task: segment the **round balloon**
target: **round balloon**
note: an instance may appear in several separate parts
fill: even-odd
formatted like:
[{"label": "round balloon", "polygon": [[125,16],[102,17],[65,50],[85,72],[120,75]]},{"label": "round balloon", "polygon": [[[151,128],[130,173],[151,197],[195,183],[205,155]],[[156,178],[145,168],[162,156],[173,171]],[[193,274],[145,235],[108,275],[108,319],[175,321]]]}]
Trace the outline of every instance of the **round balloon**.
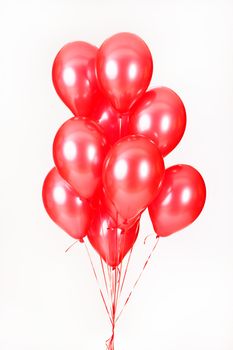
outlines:
[{"label": "round balloon", "polygon": [[97,74],[100,84],[115,108],[121,112],[127,112],[133,104],[146,90],[150,82],[152,76],[153,66],[152,57],[148,47],[142,39],[136,35],[129,33],[119,33],[109,38],[103,43],[98,51],[96,63]]},{"label": "round balloon", "polygon": [[94,46],[82,41],[75,41],[67,44],[59,51],[53,63],[52,76],[54,86],[59,96],[75,116],[88,116],[96,102],[98,101],[99,90],[95,73],[95,63],[97,51],[97,47]]},{"label": "round balloon", "polygon": [[78,197],[76,193],[73,189],[59,174],[56,168],[53,168],[48,174],[44,181],[42,193],[43,201],[46,210],[51,219],[73,238],[81,240],[86,236],[88,230],[91,223],[92,211],[87,201],[82,199]]},{"label": "round balloon", "polygon": [[186,114],[184,106],[178,95],[170,89],[165,87],[159,87],[146,92],[142,98],[138,101],[137,101],[132,110],[129,121],[129,134],[139,134],[147,136],[155,142],[163,156],[165,156],[175,148],[181,139],[184,133],[186,125]]},{"label": "round balloon", "polygon": [[64,123],[58,131],[54,139],[53,150],[54,162],[59,172],[62,176],[75,190],[80,197],[88,199],[92,197],[100,181],[102,173],[102,167],[108,147],[104,134],[95,122],[85,118],[80,118],[74,117]]},{"label": "round balloon", "polygon": [[105,192],[114,205],[118,213],[119,213],[126,223],[131,219],[135,217],[147,207],[155,197],[158,191],[164,172],[164,164],[163,159],[156,145],[150,140],[142,136],[130,136],[124,138],[116,143],[109,152],[106,158],[103,168],[103,183]]},{"label": "round balloon", "polygon": [[158,195],[149,207],[149,213],[154,229],[158,236],[167,236],[175,232],[184,228],[195,220],[199,215],[204,207],[206,196],[206,189],[204,181],[199,172],[194,168],[188,165],[176,165],[166,169],[160,192]]}]

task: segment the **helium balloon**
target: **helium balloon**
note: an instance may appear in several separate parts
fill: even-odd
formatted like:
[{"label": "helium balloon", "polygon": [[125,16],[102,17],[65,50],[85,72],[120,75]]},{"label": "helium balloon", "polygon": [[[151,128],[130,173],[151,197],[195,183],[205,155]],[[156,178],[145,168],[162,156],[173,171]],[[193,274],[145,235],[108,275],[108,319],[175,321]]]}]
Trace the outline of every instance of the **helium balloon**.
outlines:
[{"label": "helium balloon", "polygon": [[104,41],[97,53],[96,66],[97,74],[101,87],[111,101],[114,107],[121,112],[127,112],[133,104],[146,90],[150,82],[152,76],[153,66],[152,57],[148,47],[143,40],[136,35],[129,33],[119,33]]},{"label": "helium balloon", "polygon": [[77,41],[66,44],[58,53],[53,64],[52,75],[53,83],[57,93],[62,100],[72,112],[76,116],[88,116],[92,109],[94,104],[98,101],[99,90],[95,73],[95,62],[97,51],[97,47],[94,46],[82,41]]},{"label": "helium balloon", "polygon": [[129,121],[129,134],[139,134],[147,136],[157,144],[159,149],[163,156],[165,156],[175,148],[181,139],[184,133],[186,125],[186,114],[184,106],[178,95],[170,89],[165,87],[161,87],[150,90],[144,94],[144,95],[133,107]]},{"label": "helium balloon", "polygon": [[72,186],[80,197],[88,199],[92,197],[100,181],[102,173],[102,167],[108,147],[106,140],[101,130],[95,122],[85,118],[80,118],[74,117],[63,124],[58,131],[54,139],[53,150],[54,161],[57,168],[62,177]]},{"label": "helium balloon", "polygon": [[137,135],[123,138],[114,145],[107,155],[103,168],[103,183],[105,192],[114,205],[117,211],[122,217],[125,223],[139,214],[151,203],[158,191],[164,172],[164,164],[163,159],[156,145],[151,141],[145,137]]},{"label": "helium balloon", "polygon": [[80,199],[72,188],[59,174],[56,168],[53,168],[49,173],[45,179],[42,192],[43,202],[46,210],[51,219],[66,232],[71,236],[76,239],[82,240],[84,236],[86,236],[88,230],[91,223],[92,211],[87,201]]},{"label": "helium balloon", "polygon": [[162,236],[164,237],[184,228],[193,222],[198,217],[202,210],[205,203],[206,195],[206,189],[204,181],[199,172],[194,168],[188,165],[176,165],[166,169],[160,192],[158,195],[149,207],[149,213],[154,229],[158,236]]},{"label": "helium balloon", "polygon": [[137,238],[139,229],[139,222],[136,222],[133,227],[127,230],[123,230],[117,227],[115,221],[109,216],[104,207],[101,207],[95,215],[92,223],[88,233],[88,238],[90,242],[99,255],[102,257],[109,266],[114,267],[118,266],[121,262],[130,249],[131,249]]}]

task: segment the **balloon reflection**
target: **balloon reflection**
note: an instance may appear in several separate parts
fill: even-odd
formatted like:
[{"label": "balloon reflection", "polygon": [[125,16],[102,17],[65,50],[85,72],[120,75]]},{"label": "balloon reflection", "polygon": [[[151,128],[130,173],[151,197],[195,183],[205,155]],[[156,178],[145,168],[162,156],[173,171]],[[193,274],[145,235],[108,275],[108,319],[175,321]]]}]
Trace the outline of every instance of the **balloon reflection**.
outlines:
[{"label": "balloon reflection", "polygon": [[74,69],[70,67],[66,67],[63,72],[62,74],[64,83],[69,87],[73,86],[76,82],[76,77]]},{"label": "balloon reflection", "polygon": [[118,160],[120,161],[117,161],[114,167],[114,174],[116,178],[116,179],[121,180],[123,180],[127,174],[128,166],[126,160],[122,159]]},{"label": "balloon reflection", "polygon": [[63,153],[65,158],[66,159],[70,161],[72,161],[76,158],[77,154],[77,149],[76,145],[73,141],[69,140],[70,141],[65,142],[63,149]]},{"label": "balloon reflection", "polygon": [[60,205],[64,204],[66,200],[66,193],[63,187],[59,186],[56,186],[53,190],[53,196],[54,202],[55,202]]},{"label": "balloon reflection", "polygon": [[108,79],[112,80],[116,79],[116,78],[118,74],[118,69],[116,61],[112,60],[109,60],[106,64],[106,74],[108,78]]}]

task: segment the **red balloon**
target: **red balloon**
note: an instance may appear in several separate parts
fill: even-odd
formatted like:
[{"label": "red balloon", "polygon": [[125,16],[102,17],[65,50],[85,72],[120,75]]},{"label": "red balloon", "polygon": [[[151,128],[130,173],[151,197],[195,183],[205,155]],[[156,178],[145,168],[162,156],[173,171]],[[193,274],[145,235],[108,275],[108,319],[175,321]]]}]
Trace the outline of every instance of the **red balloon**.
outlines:
[{"label": "red balloon", "polygon": [[157,144],[159,149],[163,156],[165,156],[174,149],[181,139],[184,133],[186,125],[186,114],[184,106],[178,95],[170,89],[165,87],[159,87],[161,88],[156,88],[145,93],[145,94],[133,107],[129,121],[129,134],[139,134],[147,136]]},{"label": "red balloon", "polygon": [[101,207],[97,212],[92,223],[88,233],[88,238],[93,247],[109,266],[114,267],[118,266],[121,262],[130,249],[131,249],[137,238],[139,229],[139,221],[132,227],[127,230],[123,230],[117,227],[115,221],[109,216],[104,207]]},{"label": "red balloon", "polygon": [[106,158],[103,168],[103,184],[107,195],[114,205],[117,211],[122,217],[126,224],[130,219],[134,218],[151,203],[158,191],[164,172],[164,164],[163,159],[156,145],[150,140],[145,137],[137,135],[126,137],[116,143],[109,152]]},{"label": "red balloon", "polygon": [[56,168],[53,168],[48,174],[44,181],[42,193],[43,201],[46,210],[51,219],[65,231],[71,236],[76,239],[82,240],[84,236],[86,236],[88,230],[91,223],[92,211],[87,201],[80,199],[72,188],[59,174]]},{"label": "red balloon", "polygon": [[100,84],[115,108],[121,112],[127,112],[132,105],[146,90],[150,82],[152,76],[153,66],[152,57],[148,47],[142,39],[136,35],[129,33],[119,33],[111,37],[104,42],[98,51],[96,60],[97,74]]},{"label": "red balloon", "polygon": [[109,144],[113,144],[122,137],[126,135],[128,130],[128,115],[122,115],[117,111],[113,107],[109,100],[105,97],[101,96],[98,101],[94,107],[90,115],[90,119],[92,119],[96,121],[98,125],[100,125],[109,143]]},{"label": "red balloon", "polygon": [[88,116],[91,111],[93,106],[98,99],[99,91],[95,71],[95,63],[97,51],[97,47],[94,46],[82,41],[78,41],[69,43],[62,48],[58,53],[53,64],[52,75],[53,83],[57,93],[64,103],[65,103],[75,116]]},{"label": "red balloon", "polygon": [[102,167],[105,156],[108,149],[106,139],[101,130],[95,122],[87,119],[74,117],[63,124],[58,131],[54,139],[53,150],[54,161],[57,168],[62,177],[74,188],[79,196],[87,199],[92,197],[100,181],[102,173]]},{"label": "red balloon", "polygon": [[204,207],[206,196],[206,189],[204,181],[199,172],[194,168],[188,165],[176,165],[166,169],[160,192],[156,198],[149,207],[150,216],[154,229],[158,236],[167,236],[177,231],[182,229],[193,222],[199,215]]}]

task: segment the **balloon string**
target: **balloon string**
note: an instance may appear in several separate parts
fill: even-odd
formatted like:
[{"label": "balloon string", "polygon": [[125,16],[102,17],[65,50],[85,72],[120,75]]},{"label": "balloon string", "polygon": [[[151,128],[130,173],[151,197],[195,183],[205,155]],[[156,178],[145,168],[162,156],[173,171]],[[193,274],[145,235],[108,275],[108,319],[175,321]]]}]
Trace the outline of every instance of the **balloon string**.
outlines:
[{"label": "balloon string", "polygon": [[144,245],[145,245],[149,237],[154,236],[154,233],[151,234],[145,237],[144,241]]},{"label": "balloon string", "polygon": [[102,291],[100,285],[97,275],[94,265],[94,264],[91,257],[89,250],[86,244],[86,242],[84,242],[87,253],[88,256],[91,264],[94,275],[99,289],[100,293],[102,299],[108,315],[110,320],[111,324],[113,323],[112,320],[109,310],[107,306],[107,304]]},{"label": "balloon string", "polygon": [[126,276],[128,269],[132,254],[133,250],[133,247],[132,247],[129,253],[128,259],[127,262],[125,269],[125,270],[122,282],[120,289],[120,295],[121,295],[125,281]]},{"label": "balloon string", "polygon": [[112,331],[112,335],[111,339],[110,346],[109,350],[113,350],[114,349],[114,345],[115,327],[116,309],[116,292],[117,274],[117,269],[116,267],[113,271],[112,269],[113,279],[112,277],[113,284],[112,282],[113,291],[113,295],[112,312],[112,318],[113,322]]},{"label": "balloon string", "polygon": [[66,254],[74,245],[75,245],[80,241],[78,240],[77,240],[71,244],[65,251]]},{"label": "balloon string", "polygon": [[120,264],[120,268],[117,267],[118,274],[117,285],[116,301],[116,308],[117,308],[119,300],[119,298],[120,292],[119,294],[121,283],[122,267],[122,261]]},{"label": "balloon string", "polygon": [[117,270],[116,268],[114,269],[108,266],[109,272],[109,277],[111,296],[111,303],[112,307],[111,311],[112,327],[112,334],[110,338],[106,341],[106,346],[107,350],[114,350],[114,345],[115,329],[115,325],[116,307],[116,288],[117,274]]},{"label": "balloon string", "polygon": [[[118,266],[113,270],[112,268],[109,268],[110,274],[110,283],[112,294],[111,292],[112,300],[112,334],[110,338],[106,341],[106,344],[107,350],[114,350],[115,331],[116,321],[117,308],[119,300],[120,292],[122,289],[122,272],[123,264],[121,261],[120,265],[120,269]],[[130,257],[132,253],[132,249],[131,249],[127,263],[127,265],[126,270],[129,269],[128,268]],[[124,281],[125,279],[126,273],[127,271],[125,271],[124,276]],[[119,260],[119,256],[118,254],[118,258]]]},{"label": "balloon string", "polygon": [[[116,226],[117,224],[116,233],[116,240],[117,262],[118,264],[121,259],[121,249],[123,232],[121,229],[120,233],[119,238],[118,240],[118,230],[119,218],[119,214],[117,211],[116,216]],[[115,309],[117,309],[118,300],[119,288],[121,276],[122,262],[121,260],[120,266],[120,270],[118,266],[116,266],[115,281]],[[124,244],[125,242],[125,235],[124,237]],[[120,119],[120,124],[121,122],[121,117]],[[116,310],[115,311],[116,313]]]},{"label": "balloon string", "polygon": [[105,271],[105,267],[104,266],[102,257],[100,257],[101,266],[103,274],[105,286],[108,297],[109,295],[109,289],[107,283],[106,275]]},{"label": "balloon string", "polygon": [[[112,334],[110,338],[106,341],[106,344],[107,350],[114,350],[115,330],[116,323],[117,319],[116,320],[117,308],[118,304],[120,295],[122,290],[126,275],[128,269],[129,263],[132,253],[133,248],[131,248],[126,266],[124,274],[124,278],[122,280],[122,271],[123,265],[122,261],[120,264],[120,268],[116,267],[115,269],[109,268],[110,274],[110,281],[112,301]],[[118,258],[119,260],[119,256],[118,254]]]},{"label": "balloon string", "polygon": [[151,251],[143,267],[143,268],[135,282],[132,289],[127,298],[120,312],[115,321],[116,322],[118,321],[131,297],[132,294],[139,281],[140,280],[143,273],[148,263],[151,258],[152,255],[156,248],[159,241],[159,237],[157,237],[156,240],[156,242]]}]

